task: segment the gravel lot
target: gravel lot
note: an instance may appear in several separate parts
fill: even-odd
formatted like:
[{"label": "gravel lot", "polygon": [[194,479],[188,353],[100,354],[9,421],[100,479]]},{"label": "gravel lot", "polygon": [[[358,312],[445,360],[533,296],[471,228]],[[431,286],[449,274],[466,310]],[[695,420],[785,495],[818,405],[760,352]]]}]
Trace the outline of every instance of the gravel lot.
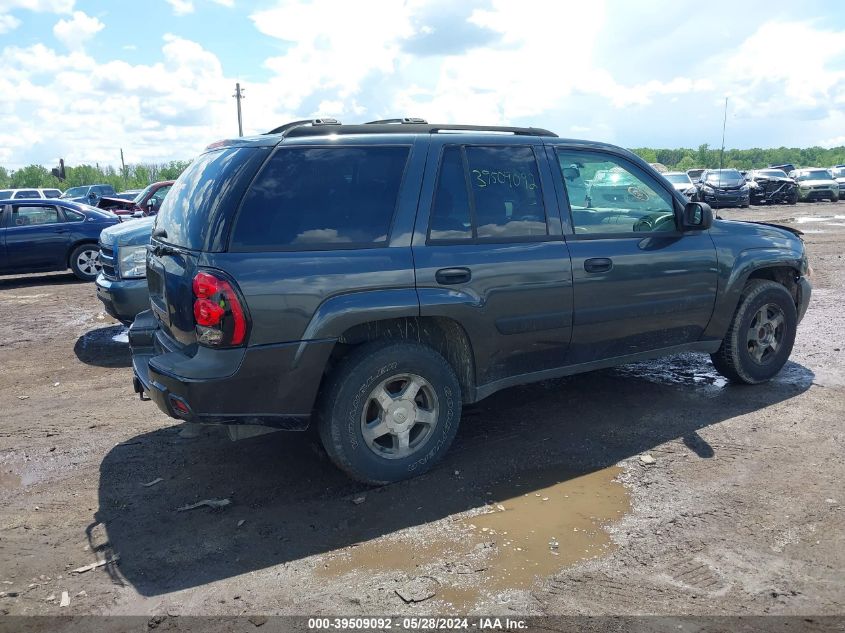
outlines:
[{"label": "gravel lot", "polygon": [[[814,295],[789,364],[773,383],[754,387],[729,386],[713,372],[707,356],[686,355],[503,391],[467,410],[457,441],[445,462],[422,478],[374,490],[350,482],[329,464],[311,433],[278,433],[234,443],[214,428],[193,439],[181,438],[175,422],[133,395],[125,330],[102,312],[92,284],[77,283],[69,273],[0,278],[0,612],[7,614],[505,614],[842,614],[845,597],[843,421],[845,417],[845,260],[845,204],[818,203],[721,211],[724,217],[785,223],[804,230],[814,270]],[[230,499],[224,508],[177,509],[204,499]],[[73,569],[119,557],[119,561],[77,574]],[[70,606],[59,606],[64,591]]]}]

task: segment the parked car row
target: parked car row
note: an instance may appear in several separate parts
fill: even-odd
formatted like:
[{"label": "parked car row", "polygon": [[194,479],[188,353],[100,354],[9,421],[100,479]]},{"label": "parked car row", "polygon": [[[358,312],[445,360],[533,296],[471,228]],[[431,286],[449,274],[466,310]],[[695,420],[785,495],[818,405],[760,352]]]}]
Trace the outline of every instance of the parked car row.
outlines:
[{"label": "parked car row", "polygon": [[[138,192],[129,200],[121,199],[110,185],[93,185],[68,189],[63,193],[57,189],[16,189],[0,190],[0,275],[71,270],[80,280],[94,281],[103,267],[100,249],[101,232],[120,223],[122,219],[156,214],[174,181],[165,181],[153,184]],[[128,309],[119,288],[115,303],[123,308],[122,312],[106,307],[110,314],[128,324],[148,303],[146,283],[141,273],[141,283],[135,283],[136,294],[131,298],[137,302]],[[126,260],[111,261],[106,257],[107,273],[116,269],[128,279],[135,279]],[[144,260],[139,249],[134,255],[137,264],[135,270],[144,271]],[[138,225],[146,226],[145,244],[149,242],[152,220]],[[136,228],[126,225],[126,231],[132,233]]]},{"label": "parked car row", "polygon": [[794,204],[799,201],[829,200],[836,203],[845,191],[845,166],[839,165],[829,168],[797,168],[790,163],[762,169],[739,171],[733,168],[717,169],[691,169],[684,172],[667,172],[661,173],[675,188],[690,200],[704,201],[714,207],[730,206],[746,208],[750,205],[775,204]]}]

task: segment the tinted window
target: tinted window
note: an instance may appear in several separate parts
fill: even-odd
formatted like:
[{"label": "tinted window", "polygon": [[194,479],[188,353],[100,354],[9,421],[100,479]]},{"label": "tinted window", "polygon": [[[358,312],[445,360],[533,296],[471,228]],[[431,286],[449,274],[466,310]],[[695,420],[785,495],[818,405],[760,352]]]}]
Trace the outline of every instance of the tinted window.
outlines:
[{"label": "tinted window", "polygon": [[50,224],[59,222],[59,218],[57,208],[50,206],[30,206],[26,207],[15,207],[13,211],[10,226],[28,226]]},{"label": "tinted window", "polygon": [[431,216],[429,238],[433,240],[468,239],[473,238],[471,223],[469,199],[467,192],[465,174],[461,150],[457,145],[446,148],[443,154]]},{"label": "tinted window", "polygon": [[35,190],[21,190],[16,192],[14,196],[15,199],[28,199],[41,198],[39,191]]},{"label": "tinted window", "polygon": [[197,157],[175,182],[161,206],[157,215],[156,228],[165,230],[168,236],[161,241],[195,250],[202,250],[213,233],[219,229],[218,220],[222,211],[233,211],[247,183],[266,155],[260,148],[225,148],[208,152]]},{"label": "tinted window", "polygon": [[66,221],[71,222],[80,222],[85,220],[85,216],[81,213],[67,209],[64,209],[64,213]]},{"label": "tinted window", "polygon": [[505,146],[501,147],[466,147],[466,153],[470,179],[470,188],[474,204],[477,238],[505,238],[539,236],[547,234],[545,213],[537,164],[533,151],[530,147]]},{"label": "tinted window", "polygon": [[264,250],[333,248],[356,245],[362,246],[386,244],[409,151],[407,147],[280,148],[269,160],[246,195],[233,232],[230,250]]},{"label": "tinted window", "polygon": [[60,190],[56,189],[45,189],[44,191],[43,189],[44,196],[47,198],[58,198],[60,197],[62,192]]},{"label": "tinted window", "polygon": [[737,170],[722,170],[721,172],[717,170],[706,173],[705,180],[709,183],[719,183],[733,185],[744,183],[744,178]]},{"label": "tinted window", "polygon": [[652,178],[616,156],[598,153],[560,150],[558,156],[576,234],[594,234],[672,231],[676,229],[672,196]]},{"label": "tinted window", "polygon": [[9,190],[0,190],[0,200],[9,199],[11,198],[13,192]]}]

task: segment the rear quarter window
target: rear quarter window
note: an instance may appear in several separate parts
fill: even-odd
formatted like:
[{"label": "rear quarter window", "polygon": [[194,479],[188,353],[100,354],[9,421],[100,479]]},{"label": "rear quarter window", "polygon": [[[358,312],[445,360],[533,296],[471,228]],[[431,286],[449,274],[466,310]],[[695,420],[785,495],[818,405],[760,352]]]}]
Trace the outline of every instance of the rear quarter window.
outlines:
[{"label": "rear quarter window", "polygon": [[366,147],[298,148],[279,148],[267,162],[246,194],[232,233],[229,251],[320,250],[385,246],[387,242],[410,149],[406,146],[370,146]]},{"label": "rear quarter window", "polygon": [[176,181],[164,199],[158,212],[155,230],[166,230],[166,237],[156,238],[161,241],[193,250],[223,250],[218,238],[237,207],[249,182],[268,154],[265,148],[223,148],[204,153],[195,159]]}]

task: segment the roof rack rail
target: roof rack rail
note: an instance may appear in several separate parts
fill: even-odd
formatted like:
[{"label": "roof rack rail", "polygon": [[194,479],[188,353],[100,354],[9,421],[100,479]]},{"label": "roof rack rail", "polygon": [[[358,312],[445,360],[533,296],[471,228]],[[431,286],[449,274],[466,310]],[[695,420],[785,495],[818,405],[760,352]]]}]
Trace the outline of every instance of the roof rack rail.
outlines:
[{"label": "roof rack rail", "polygon": [[341,125],[341,122],[333,118],[318,118],[314,119],[299,120],[290,122],[266,132],[264,135],[283,134],[295,128],[308,125],[314,126],[331,125]]},{"label": "roof rack rail", "polygon": [[428,124],[428,121],[422,118],[414,117],[404,117],[402,118],[393,118],[366,122],[365,125],[388,124]]},{"label": "roof rack rail", "polygon": [[[476,133],[510,134],[520,136],[558,137],[555,133],[542,128],[526,127],[441,124],[404,123],[400,124],[374,122],[367,124],[356,124],[338,125],[332,130],[332,134],[343,135],[368,134],[401,134]],[[318,126],[296,125],[285,132],[285,136],[298,137],[307,137],[323,135],[325,131]]]}]

